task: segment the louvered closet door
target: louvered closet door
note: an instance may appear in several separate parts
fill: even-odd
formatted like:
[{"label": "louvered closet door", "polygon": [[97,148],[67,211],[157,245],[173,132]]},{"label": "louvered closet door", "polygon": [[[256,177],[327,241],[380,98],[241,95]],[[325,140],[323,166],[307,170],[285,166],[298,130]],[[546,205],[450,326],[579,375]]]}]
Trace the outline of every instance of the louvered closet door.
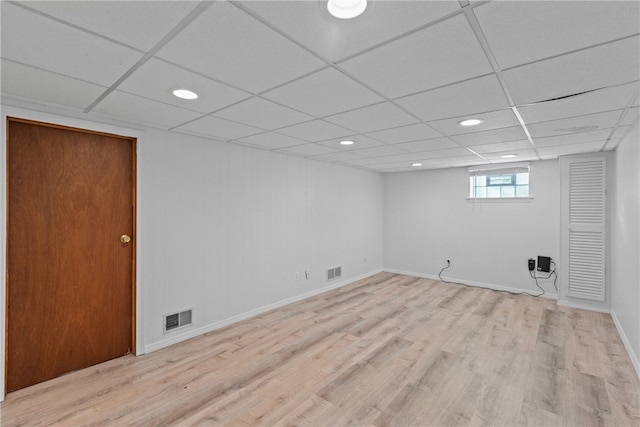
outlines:
[{"label": "louvered closet door", "polygon": [[563,257],[565,261],[564,272],[566,295],[570,297],[601,301],[605,300],[605,184],[606,163],[604,156],[587,158],[567,159],[564,171],[563,223],[564,231]]}]

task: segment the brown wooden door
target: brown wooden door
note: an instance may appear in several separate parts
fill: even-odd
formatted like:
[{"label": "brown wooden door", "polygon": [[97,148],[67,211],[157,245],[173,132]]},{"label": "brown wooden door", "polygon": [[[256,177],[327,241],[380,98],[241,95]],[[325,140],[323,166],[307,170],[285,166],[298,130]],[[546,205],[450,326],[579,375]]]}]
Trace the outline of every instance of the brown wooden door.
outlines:
[{"label": "brown wooden door", "polygon": [[[7,308],[7,343],[6,390],[10,392],[79,369],[121,356],[134,350],[134,294],[133,290],[135,191],[134,173],[135,139],[9,118],[7,143],[8,159]],[[128,245],[121,242],[121,236],[126,234],[133,239]]]}]

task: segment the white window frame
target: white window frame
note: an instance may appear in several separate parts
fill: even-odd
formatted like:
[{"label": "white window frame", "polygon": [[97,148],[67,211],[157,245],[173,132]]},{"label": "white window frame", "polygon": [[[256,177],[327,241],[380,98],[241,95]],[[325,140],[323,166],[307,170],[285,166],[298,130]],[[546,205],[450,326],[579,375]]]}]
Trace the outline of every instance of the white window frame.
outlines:
[{"label": "white window frame", "polygon": [[[479,165],[469,167],[469,187],[472,188],[472,179],[477,176],[483,176],[507,174],[528,173],[530,178],[530,162],[512,162],[514,163],[493,164]],[[476,197],[472,195],[470,190],[467,200],[475,202],[527,202],[532,200],[531,193],[531,183],[529,179],[529,191],[528,196],[498,197]]]}]

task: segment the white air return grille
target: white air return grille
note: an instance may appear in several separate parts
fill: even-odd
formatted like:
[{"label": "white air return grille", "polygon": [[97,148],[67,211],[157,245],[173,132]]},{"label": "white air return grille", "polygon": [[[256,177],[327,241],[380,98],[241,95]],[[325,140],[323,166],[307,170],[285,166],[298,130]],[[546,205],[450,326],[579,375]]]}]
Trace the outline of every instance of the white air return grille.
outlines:
[{"label": "white air return grille", "polygon": [[568,184],[564,209],[568,209],[567,217],[564,249],[565,253],[564,258],[567,262],[565,273],[567,296],[598,301],[605,301],[605,222],[606,190],[605,181],[605,157],[569,159],[567,163]]},{"label": "white air return grille", "polygon": [[341,277],[341,265],[337,267],[331,268],[327,270],[327,281],[330,281]]},{"label": "white air return grille", "polygon": [[600,161],[588,161],[590,162],[570,163],[569,176],[569,223],[598,224],[603,223],[604,217],[604,198],[605,192],[603,175],[604,173],[604,163]]},{"label": "white air return grille", "polygon": [[188,326],[192,325],[192,309],[188,309],[183,311],[165,315],[163,316],[164,332],[165,333]]},{"label": "white air return grille", "polygon": [[604,301],[604,234],[596,231],[571,231],[569,234],[569,282],[568,295],[573,296],[601,301]]}]

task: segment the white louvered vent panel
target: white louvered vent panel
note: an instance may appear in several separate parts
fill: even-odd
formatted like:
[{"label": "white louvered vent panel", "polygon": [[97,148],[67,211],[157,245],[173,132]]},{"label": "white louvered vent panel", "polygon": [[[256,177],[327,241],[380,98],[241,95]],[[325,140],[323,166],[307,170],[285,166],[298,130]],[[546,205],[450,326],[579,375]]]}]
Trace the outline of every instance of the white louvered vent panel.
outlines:
[{"label": "white louvered vent panel", "polygon": [[564,226],[563,239],[563,257],[565,264],[563,279],[566,296],[597,301],[605,301],[605,218],[606,192],[605,169],[606,165],[604,156],[597,157],[568,159],[563,177],[565,190],[563,202],[563,222]]},{"label": "white louvered vent panel", "polygon": [[597,231],[576,231],[570,230],[569,235],[569,258],[568,273],[569,279],[568,294],[569,296],[600,301],[604,301],[605,297],[604,292],[604,233]]},{"label": "white louvered vent panel", "polygon": [[603,177],[604,169],[604,163],[600,161],[570,163],[569,174],[569,223],[602,223],[604,219],[604,194],[605,190]]}]

